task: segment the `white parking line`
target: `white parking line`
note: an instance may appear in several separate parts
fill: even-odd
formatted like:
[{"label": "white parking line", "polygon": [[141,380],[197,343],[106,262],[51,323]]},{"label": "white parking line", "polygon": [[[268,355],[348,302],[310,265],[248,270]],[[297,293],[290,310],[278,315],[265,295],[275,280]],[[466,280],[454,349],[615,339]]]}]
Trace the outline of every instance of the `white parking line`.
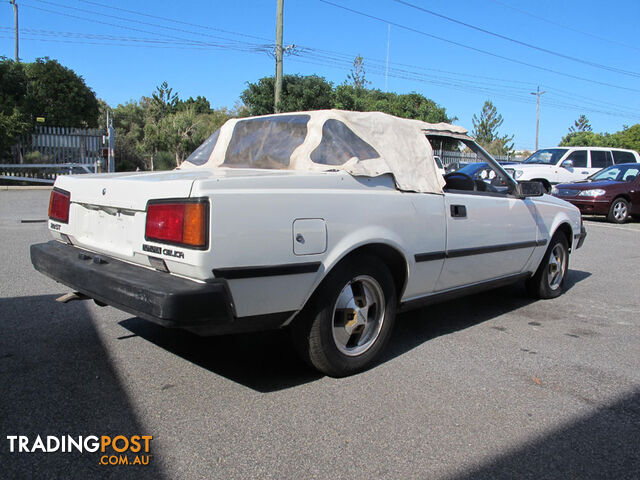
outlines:
[{"label": "white parking line", "polygon": [[584,223],[590,226],[598,226],[600,227],[613,229],[624,230],[634,232],[640,232],[640,229],[629,228],[604,224],[598,222],[588,221],[585,220]]}]

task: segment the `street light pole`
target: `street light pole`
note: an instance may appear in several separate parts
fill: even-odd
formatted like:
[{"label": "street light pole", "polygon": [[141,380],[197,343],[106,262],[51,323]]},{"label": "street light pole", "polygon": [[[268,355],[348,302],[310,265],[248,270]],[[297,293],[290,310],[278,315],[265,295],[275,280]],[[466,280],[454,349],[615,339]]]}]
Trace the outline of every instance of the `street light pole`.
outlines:
[{"label": "street light pole", "polygon": [[14,13],[15,35],[15,62],[19,62],[19,41],[18,18],[18,7],[17,0],[9,0],[9,3],[13,5]]},{"label": "street light pole", "polygon": [[274,109],[275,113],[279,113],[279,109],[278,107],[281,97],[283,77],[283,6],[284,0],[277,0],[277,14],[276,37],[275,55],[276,59],[276,76],[275,81],[274,104]]},{"label": "street light pole", "polygon": [[538,150],[539,128],[539,119],[540,99],[541,95],[542,95],[547,92],[545,91],[541,92],[539,86],[538,86],[536,92],[530,92],[531,95],[536,95],[537,97],[536,119],[536,133],[535,148],[536,152]]}]

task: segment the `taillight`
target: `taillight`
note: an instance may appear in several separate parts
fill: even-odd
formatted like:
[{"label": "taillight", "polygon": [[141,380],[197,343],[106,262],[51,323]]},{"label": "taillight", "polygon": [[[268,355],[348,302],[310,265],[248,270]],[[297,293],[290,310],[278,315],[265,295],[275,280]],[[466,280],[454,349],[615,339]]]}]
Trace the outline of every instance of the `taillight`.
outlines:
[{"label": "taillight", "polygon": [[64,223],[68,223],[69,218],[70,198],[70,193],[66,191],[56,188],[54,188],[51,193],[48,214],[49,218]]},{"label": "taillight", "polygon": [[146,219],[145,238],[148,240],[203,249],[207,247],[208,227],[208,202],[205,198],[196,200],[156,201],[148,204]]}]

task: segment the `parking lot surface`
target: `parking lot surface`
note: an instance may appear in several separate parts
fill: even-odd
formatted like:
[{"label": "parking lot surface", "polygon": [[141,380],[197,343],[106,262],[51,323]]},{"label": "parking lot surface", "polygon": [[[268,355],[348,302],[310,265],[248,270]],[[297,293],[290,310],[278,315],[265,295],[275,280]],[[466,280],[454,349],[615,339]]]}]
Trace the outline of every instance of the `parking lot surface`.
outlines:
[{"label": "parking lot surface", "polygon": [[[585,222],[589,234],[583,247],[571,256],[567,292],[556,300],[530,301],[519,284],[401,315],[382,362],[364,373],[343,380],[320,376],[298,361],[285,331],[206,338],[162,328],[110,307],[101,308],[89,300],[60,304],[54,300],[69,290],[33,270],[29,258],[29,245],[49,240],[45,222],[49,192],[40,190],[0,190],[0,244],[3,248],[0,276],[0,454],[2,478],[201,478],[482,479],[640,478],[640,222],[616,226],[594,218]],[[9,453],[8,435],[44,436],[131,435],[153,435],[149,466],[101,466],[99,453]]]}]

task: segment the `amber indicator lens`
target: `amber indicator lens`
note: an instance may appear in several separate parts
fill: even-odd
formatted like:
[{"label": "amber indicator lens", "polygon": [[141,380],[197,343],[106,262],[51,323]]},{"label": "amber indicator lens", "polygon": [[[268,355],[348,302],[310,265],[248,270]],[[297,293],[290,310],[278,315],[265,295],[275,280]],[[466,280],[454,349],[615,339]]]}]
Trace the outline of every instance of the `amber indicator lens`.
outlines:
[{"label": "amber indicator lens", "polygon": [[203,248],[207,246],[207,227],[208,203],[202,202],[173,202],[171,203],[156,203],[148,205],[146,221],[145,235],[148,240],[154,240],[161,242]]}]

